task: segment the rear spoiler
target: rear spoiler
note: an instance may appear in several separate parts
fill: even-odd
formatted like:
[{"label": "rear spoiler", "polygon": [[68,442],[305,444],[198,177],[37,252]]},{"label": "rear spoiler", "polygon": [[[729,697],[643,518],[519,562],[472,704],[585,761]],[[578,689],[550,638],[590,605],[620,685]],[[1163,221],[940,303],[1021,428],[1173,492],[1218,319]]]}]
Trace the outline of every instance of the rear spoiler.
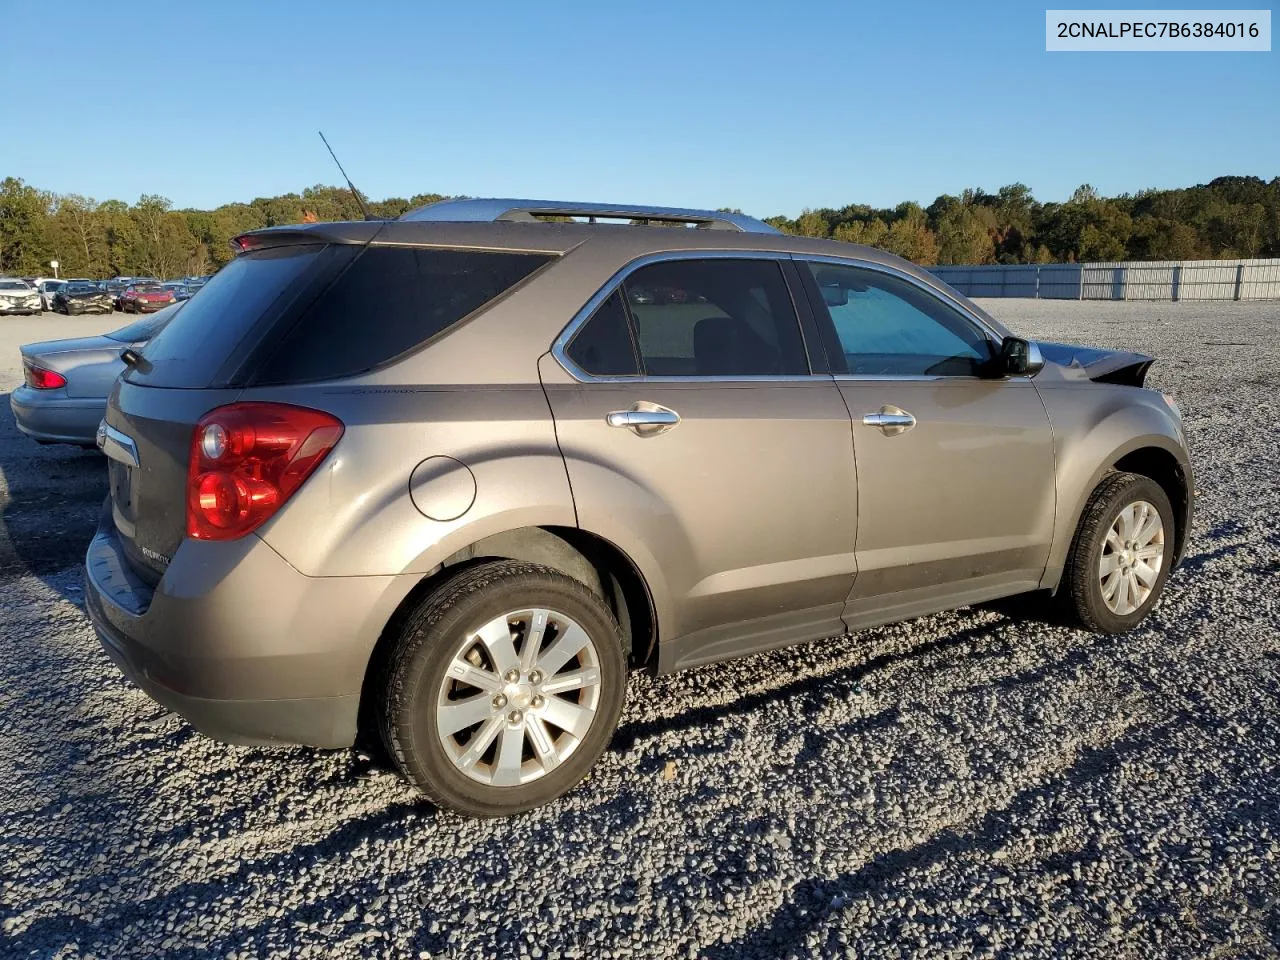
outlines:
[{"label": "rear spoiler", "polygon": [[383,229],[386,221],[341,221],[265,228],[246,232],[231,239],[230,244],[237,253],[241,253],[281,246],[313,243],[331,243],[361,245],[368,243]]},{"label": "rear spoiler", "polygon": [[1088,379],[1099,382],[1143,387],[1147,372],[1154,361],[1154,357],[1136,352],[1110,351],[1075,345],[1039,341],[1038,345],[1044,358],[1065,367],[1080,370]]}]

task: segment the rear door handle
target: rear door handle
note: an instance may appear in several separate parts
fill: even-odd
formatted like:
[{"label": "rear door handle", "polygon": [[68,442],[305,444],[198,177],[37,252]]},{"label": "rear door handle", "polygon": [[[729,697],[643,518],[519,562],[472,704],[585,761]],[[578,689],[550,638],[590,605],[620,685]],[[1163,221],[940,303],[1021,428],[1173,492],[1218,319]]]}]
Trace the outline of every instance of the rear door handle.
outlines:
[{"label": "rear door handle", "polygon": [[606,415],[606,421],[609,426],[629,428],[639,436],[646,437],[656,436],[671,429],[680,423],[680,417],[677,412],[657,404],[642,401],[634,405],[631,409],[611,412]]},{"label": "rear door handle", "polygon": [[884,405],[878,412],[864,415],[862,419],[863,424],[879,428],[885,436],[897,436],[909,430],[916,425],[916,418],[908,412],[892,405]]}]

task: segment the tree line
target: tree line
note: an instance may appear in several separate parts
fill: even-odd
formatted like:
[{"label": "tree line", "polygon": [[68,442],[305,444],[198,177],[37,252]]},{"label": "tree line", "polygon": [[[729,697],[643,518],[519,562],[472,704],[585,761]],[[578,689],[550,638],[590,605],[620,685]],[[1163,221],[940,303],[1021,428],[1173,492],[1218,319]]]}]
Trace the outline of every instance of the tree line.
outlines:
[{"label": "tree line", "polygon": [[[927,207],[908,201],[890,209],[862,205],[804,210],[796,219],[776,215],[766,221],[787,233],[869,244],[922,264],[1044,263],[1125,260],[1169,260],[1280,257],[1280,179],[1231,176],[1191,187],[1103,197],[1089,185],[1080,186],[1066,202],[1041,203],[1019,182],[989,193],[977,188],[939,197]],[[44,191],[11,176],[0,182],[0,274],[47,274],[49,260],[58,259],[62,276],[150,275],[159,277],[211,273],[233,256],[229,240],[250,229],[303,222],[361,219],[362,214],[352,194],[344,188],[318,185],[296,193],[221,206],[211,210],[177,209],[163,196],[145,194],[134,204]],[[443,198],[435,193],[369,202],[370,214],[394,218],[413,208]]]},{"label": "tree line", "polygon": [[1267,182],[1257,177],[1231,176],[1188,188],[1146,191],[1106,198],[1089,185],[1079,187],[1066,202],[1039,203],[1025,184],[1017,183],[999,188],[994,194],[970,188],[958,196],[942,195],[926,208],[908,201],[888,210],[863,205],[807,210],[797,218],[773,217],[767,221],[788,233],[870,244],[922,264],[1003,264],[1140,260],[1175,260],[1280,257],[1280,176]]},{"label": "tree line", "polygon": [[[167,277],[210,274],[232,258],[231,239],[251,229],[306,222],[363,219],[358,204],[346,188],[318,186],[280,196],[224,205],[212,210],[176,209],[166,197],[144,193],[134,205],[118,200],[99,201],[76,194],[57,195],[10,177],[0,181],[0,275],[49,275],[49,261],[58,260],[60,276],[98,278],[119,275]],[[415,207],[442,199],[438,194],[422,194],[407,199],[393,198],[367,204],[372,215],[394,218]]]}]

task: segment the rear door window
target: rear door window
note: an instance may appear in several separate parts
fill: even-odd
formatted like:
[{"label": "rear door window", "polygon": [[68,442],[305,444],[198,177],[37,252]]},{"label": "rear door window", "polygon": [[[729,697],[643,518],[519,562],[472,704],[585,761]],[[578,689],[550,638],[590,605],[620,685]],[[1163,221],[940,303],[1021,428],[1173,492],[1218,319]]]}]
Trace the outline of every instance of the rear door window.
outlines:
[{"label": "rear door window", "polygon": [[772,260],[713,258],[664,261],[636,269],[624,282],[624,295],[634,321],[643,370],[647,376],[721,377],[807,375],[810,371],[798,318],[779,264]]},{"label": "rear door window", "polygon": [[614,292],[596,311],[574,336],[567,350],[567,355],[583,372],[595,376],[636,376],[640,372],[625,307],[620,292]]}]

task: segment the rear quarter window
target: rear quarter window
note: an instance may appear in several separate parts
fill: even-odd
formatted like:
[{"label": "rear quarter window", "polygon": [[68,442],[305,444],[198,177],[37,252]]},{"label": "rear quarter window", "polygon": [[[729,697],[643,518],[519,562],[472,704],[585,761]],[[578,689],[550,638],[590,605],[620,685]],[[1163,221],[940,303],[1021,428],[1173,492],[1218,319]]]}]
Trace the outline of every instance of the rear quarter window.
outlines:
[{"label": "rear quarter window", "polygon": [[293,383],[351,376],[384,364],[416,348],[494,300],[554,258],[544,254],[492,252],[431,248],[370,246],[285,330],[253,377],[254,384]]}]

